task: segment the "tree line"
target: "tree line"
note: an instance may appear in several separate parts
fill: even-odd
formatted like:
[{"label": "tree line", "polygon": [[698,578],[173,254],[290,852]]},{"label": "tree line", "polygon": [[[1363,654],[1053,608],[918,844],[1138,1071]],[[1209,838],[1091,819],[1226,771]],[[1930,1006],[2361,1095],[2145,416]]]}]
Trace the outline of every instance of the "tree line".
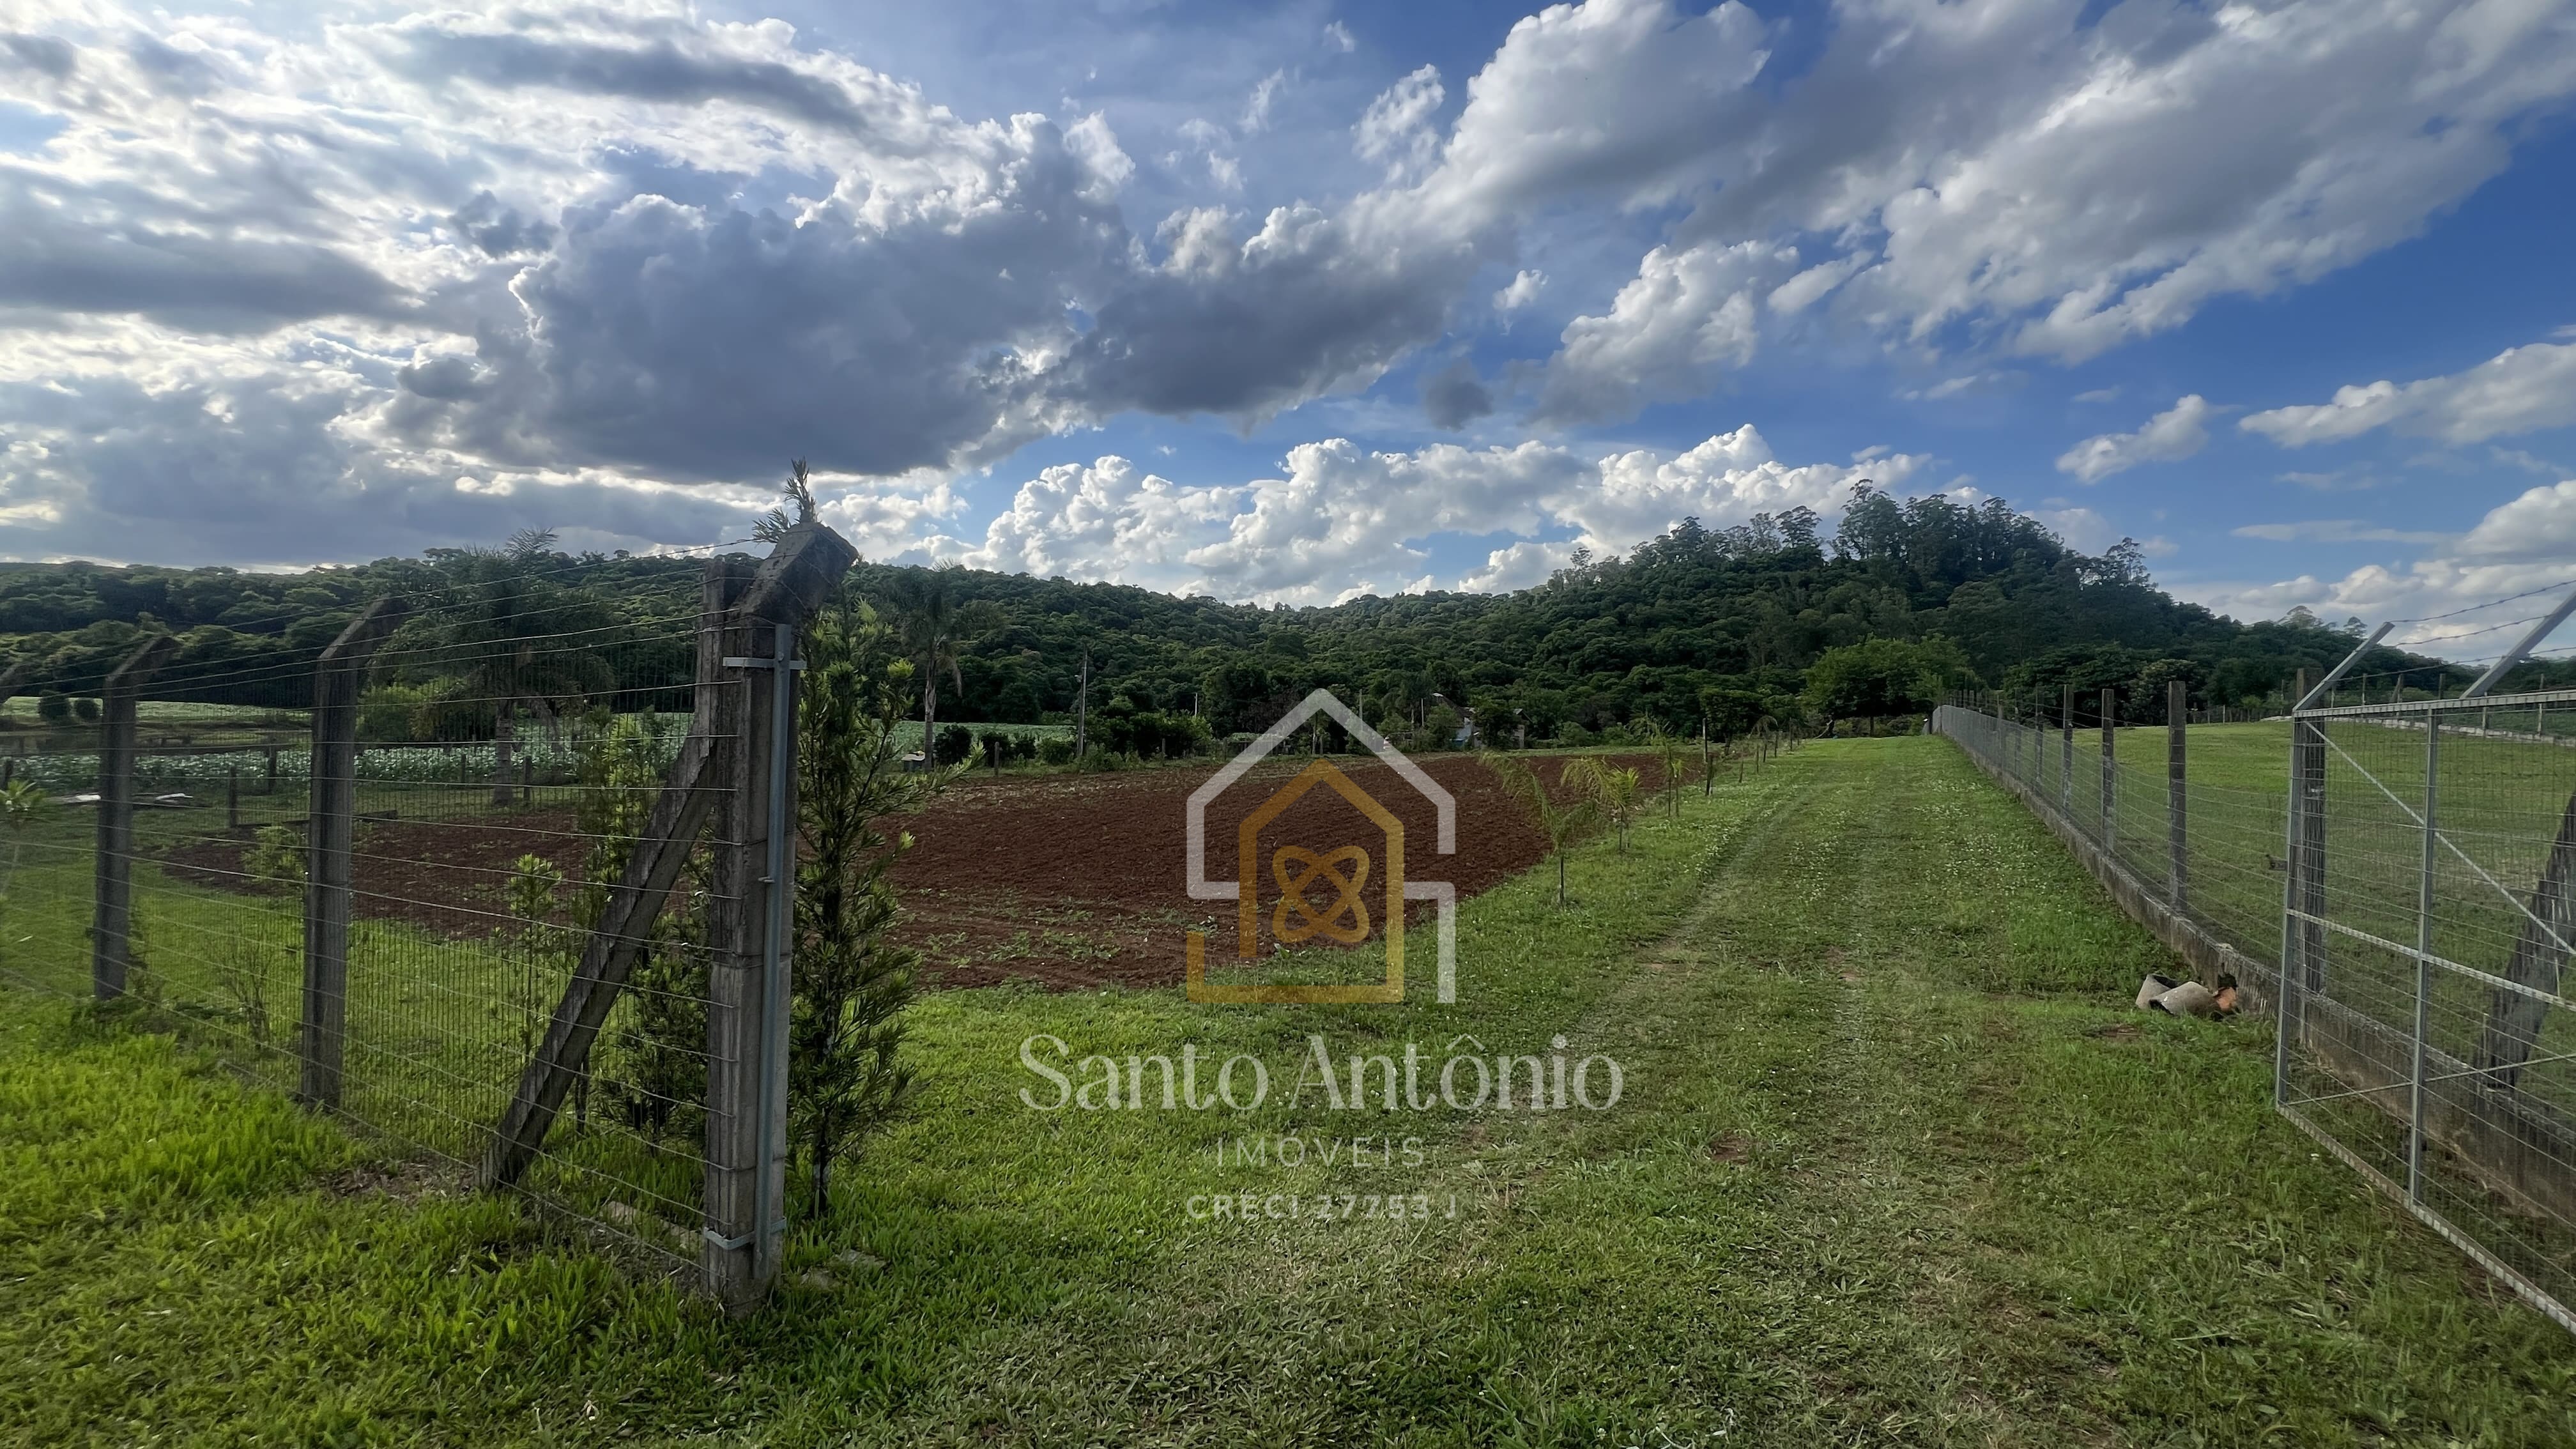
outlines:
[{"label": "tree line", "polygon": [[[1804,508],[1717,530],[1690,519],[1620,558],[1577,555],[1543,584],[1506,595],[1430,592],[1304,608],[1245,605],[1058,578],[862,564],[853,587],[877,603],[914,666],[915,718],[939,722],[1075,724],[1150,746],[1259,730],[1312,688],[1334,688],[1384,730],[1416,744],[1453,743],[1469,710],[1489,742],[1596,737],[1610,729],[1737,732],[1765,719],[1797,725],[1923,709],[1938,690],[1973,685],[2044,706],[2070,681],[2088,695],[2107,684],[2160,718],[2165,680],[2182,679],[2196,708],[2277,703],[2297,671],[2321,672],[2352,649],[2355,627],[2303,615],[2244,625],[2157,589],[2134,542],[2088,556],[2000,500],[1902,499],[1864,488],[1831,538]],[[375,684],[413,692],[402,707],[435,713],[441,690],[466,701],[436,732],[486,736],[503,728],[473,653],[511,643],[507,580],[534,577],[550,627],[634,625],[638,644],[529,668],[531,710],[559,692],[636,708],[684,689],[691,663],[683,637],[647,621],[694,584],[696,560],[562,551],[537,534],[498,550],[454,550],[296,574],[64,564],[0,570],[0,664],[26,662],[21,692],[87,695],[143,633],[170,630],[183,641],[164,692],[218,702],[295,707],[309,698],[309,662],[366,600],[390,590],[456,602],[396,642],[403,672]],[[2429,690],[2458,684],[2461,672],[2431,659],[2381,647],[2359,672]],[[2576,666],[2526,665],[2533,678]]]}]

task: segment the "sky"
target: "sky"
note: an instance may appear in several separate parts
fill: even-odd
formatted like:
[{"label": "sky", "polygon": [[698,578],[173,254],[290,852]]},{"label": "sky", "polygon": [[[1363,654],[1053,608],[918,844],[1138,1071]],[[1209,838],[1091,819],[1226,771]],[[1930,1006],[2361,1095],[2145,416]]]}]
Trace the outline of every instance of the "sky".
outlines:
[{"label": "sky", "polygon": [[[1857,487],[2009,500],[2088,552],[2134,537],[2163,586],[2238,617],[2421,618],[2576,577],[2576,0],[2342,0],[2285,4],[1872,0],[1806,5],[1600,0],[1564,5],[944,1],[454,8],[225,4],[158,8],[16,0],[0,20],[0,557],[273,567],[359,560],[552,528],[567,547],[647,550],[742,538],[795,457],[813,465],[828,518],[875,560],[942,561],[1269,603],[1536,584],[1580,547],[1618,554],[1690,515],[1715,528],[1805,505],[1832,519]],[[2396,635],[2457,658],[2493,651],[2493,611]]]}]

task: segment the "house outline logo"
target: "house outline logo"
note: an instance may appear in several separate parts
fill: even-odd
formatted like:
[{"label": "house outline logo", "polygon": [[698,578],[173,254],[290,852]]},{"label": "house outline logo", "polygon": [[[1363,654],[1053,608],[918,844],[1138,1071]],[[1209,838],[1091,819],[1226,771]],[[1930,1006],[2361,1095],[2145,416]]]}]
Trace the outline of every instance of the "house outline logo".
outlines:
[{"label": "house outline logo", "polygon": [[[1388,970],[1382,983],[1310,985],[1212,984],[1205,981],[1205,932],[1187,934],[1187,993],[1190,1000],[1208,1002],[1394,1002],[1403,999],[1403,902],[1426,900],[1437,902],[1437,1002],[1455,1003],[1455,883],[1406,879],[1403,868],[1404,831],[1400,821],[1332,764],[1319,758],[1256,809],[1238,834],[1238,880],[1210,881],[1204,872],[1207,806],[1320,713],[1332,719],[1436,807],[1436,854],[1455,856],[1455,798],[1408,757],[1388,743],[1327,689],[1316,689],[1188,797],[1185,883],[1192,899],[1237,901],[1239,942],[1248,949],[1256,922],[1258,889],[1257,830],[1310,790],[1322,785],[1340,795],[1386,834],[1387,856],[1382,886],[1387,920]],[[1321,874],[1342,893],[1303,934],[1343,939],[1328,923],[1346,908],[1364,922],[1365,854],[1349,876],[1329,871],[1332,860],[1357,852],[1347,847],[1318,858],[1308,852],[1284,850],[1272,866],[1286,887],[1289,854],[1301,855],[1308,881]],[[1283,895],[1279,915],[1283,925],[1290,901]]]}]

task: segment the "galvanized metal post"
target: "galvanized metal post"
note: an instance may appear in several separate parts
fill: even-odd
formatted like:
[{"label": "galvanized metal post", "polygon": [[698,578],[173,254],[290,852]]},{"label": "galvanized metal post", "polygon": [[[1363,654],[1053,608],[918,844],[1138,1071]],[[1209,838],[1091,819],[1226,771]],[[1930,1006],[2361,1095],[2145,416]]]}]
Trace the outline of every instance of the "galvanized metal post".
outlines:
[{"label": "galvanized metal post", "polygon": [[2167,694],[2168,740],[2168,907],[2179,916],[2187,907],[2187,785],[2186,762],[2187,690],[2183,680],[2169,680]]},{"label": "galvanized metal post", "polygon": [[2282,929],[2276,994],[2278,1007],[2274,1071],[2274,1098],[2276,1109],[2286,1108],[2289,1098],[2291,1039],[2299,1018],[2292,1003],[2302,971],[2297,955],[2301,937],[2293,914],[2298,902],[2298,870],[2302,813],[2300,802],[2301,752],[2297,724],[2294,718],[2285,797],[2284,880],[2281,917]]},{"label": "galvanized metal post", "polygon": [[2061,735],[2060,810],[2072,822],[2072,797],[2074,686],[2070,679],[2062,687],[2060,731]]},{"label": "galvanized metal post", "polygon": [[2440,714],[2428,705],[2425,716],[2426,745],[2416,941],[2415,990],[2407,1167],[2407,1189],[2410,1202],[2422,1204],[2431,967],[2428,959],[2433,948],[2436,869]]},{"label": "galvanized metal post", "polygon": [[2116,698],[2114,689],[2105,686],[2100,693],[2100,823],[2098,835],[2106,855],[2116,855],[2116,828],[2115,803]]}]

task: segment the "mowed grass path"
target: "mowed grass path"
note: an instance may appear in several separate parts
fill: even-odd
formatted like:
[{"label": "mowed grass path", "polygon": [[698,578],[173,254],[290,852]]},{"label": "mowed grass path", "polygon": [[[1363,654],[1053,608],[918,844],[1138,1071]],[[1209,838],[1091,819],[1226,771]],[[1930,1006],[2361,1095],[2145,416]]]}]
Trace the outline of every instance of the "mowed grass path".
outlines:
[{"label": "mowed grass path", "polygon": [[[85,1035],[31,997],[0,995],[0,1351],[0,1440],[151,1442],[1805,1444],[2563,1444],[2576,1437],[2576,1342],[2509,1298],[2270,1114],[2268,1029],[2143,1017],[2127,1007],[2138,974],[2167,961],[2015,806],[1938,739],[1815,744],[1639,833],[1632,856],[1587,847],[1564,914],[1538,879],[1482,896],[1463,913],[1459,1008],[1199,1008],[1169,993],[950,992],[917,1010],[926,1099],[798,1241],[798,1273],[771,1314],[736,1325],[496,1203],[335,1191],[326,1181],[365,1151],[165,1038]],[[1615,1111],[1378,1117],[1274,1105],[1260,1114],[1032,1113],[1018,1103],[1017,1041],[1041,1030],[1089,1051],[1249,1050],[1290,1071],[1309,1030],[1352,1052],[1475,1033],[1490,1050],[1608,1052],[1626,1065]],[[1408,1224],[1192,1221],[1189,1193],[1419,1191],[1458,1213]],[[1419,1136],[1420,1167],[1217,1168],[1215,1137],[1248,1131]]]}]

